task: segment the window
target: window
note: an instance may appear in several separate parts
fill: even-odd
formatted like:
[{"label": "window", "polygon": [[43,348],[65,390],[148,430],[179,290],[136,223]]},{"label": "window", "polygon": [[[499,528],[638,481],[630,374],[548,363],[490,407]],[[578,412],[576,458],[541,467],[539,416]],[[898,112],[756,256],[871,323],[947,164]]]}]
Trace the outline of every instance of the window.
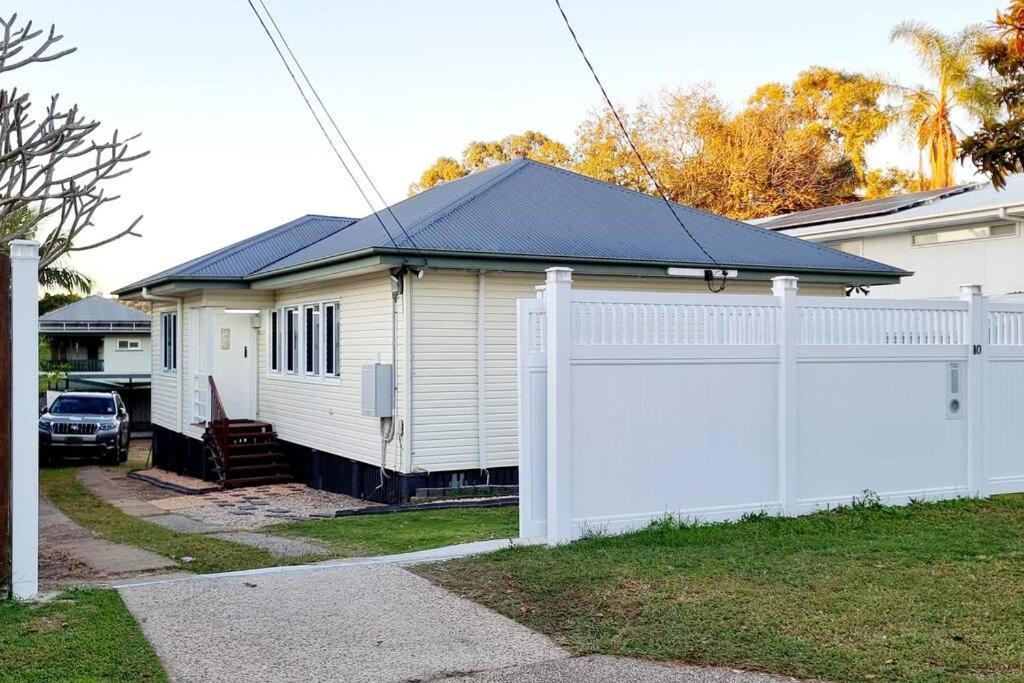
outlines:
[{"label": "window", "polygon": [[285,324],[285,370],[290,373],[294,373],[298,372],[299,332],[299,311],[297,307],[284,308]]},{"label": "window", "polygon": [[141,350],[141,341],[136,339],[118,339],[116,349],[119,351],[137,351]]},{"label": "window", "polygon": [[161,320],[162,362],[162,368],[164,372],[176,372],[177,368],[177,313],[161,313]]},{"label": "window", "polygon": [[275,310],[270,312],[270,370],[276,372],[280,370],[280,342],[279,311]]},{"label": "window", "polygon": [[283,372],[313,380],[335,380],[341,377],[340,366],[340,301],[306,303],[271,311],[269,319],[269,349],[268,372],[273,373]]},{"label": "window", "polygon": [[304,367],[304,374],[316,376],[320,374],[321,323],[319,304],[305,305],[303,309],[304,321]]},{"label": "window", "polygon": [[862,256],[863,248],[862,240],[856,239],[857,240],[852,240],[829,242],[824,242],[823,245],[850,254],[858,256]]},{"label": "window", "polygon": [[954,229],[948,230],[934,230],[916,233],[912,235],[912,245],[917,246],[922,246],[981,239],[1012,236],[1016,235],[1016,226],[1011,224]]},{"label": "window", "polygon": [[340,305],[336,302],[324,304],[324,348],[325,352],[324,373],[326,377],[340,377],[340,322],[338,312]]}]

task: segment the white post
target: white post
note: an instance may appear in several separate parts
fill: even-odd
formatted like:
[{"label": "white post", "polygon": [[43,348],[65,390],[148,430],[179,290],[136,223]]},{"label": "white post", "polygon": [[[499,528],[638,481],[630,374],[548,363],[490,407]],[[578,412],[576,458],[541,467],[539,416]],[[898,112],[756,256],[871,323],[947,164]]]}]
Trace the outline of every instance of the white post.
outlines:
[{"label": "white post", "polygon": [[572,541],[571,518],[571,330],[571,298],[572,268],[555,267],[547,269],[545,294],[547,385],[547,543],[553,545]]},{"label": "white post", "polygon": [[799,332],[799,315],[797,307],[798,278],[791,276],[772,277],[772,289],[780,304],[779,327],[779,348],[780,354],[778,384],[778,487],[781,510],[784,515],[795,516],[798,512],[797,446],[798,411],[796,390],[797,384],[797,348]]},{"label": "white post", "polygon": [[26,599],[34,597],[38,591],[38,513],[39,468],[37,427],[39,378],[37,293],[38,287],[38,242],[16,239],[11,242],[11,264],[12,394],[12,492],[11,515],[12,539],[12,592],[15,598]]},{"label": "white post", "polygon": [[981,285],[965,284],[960,286],[960,299],[968,303],[966,342],[968,350],[966,373],[966,397],[964,418],[966,422],[966,465],[967,495],[972,496],[987,496],[986,474],[984,464],[984,381],[987,368],[988,326],[986,299],[982,295]]}]

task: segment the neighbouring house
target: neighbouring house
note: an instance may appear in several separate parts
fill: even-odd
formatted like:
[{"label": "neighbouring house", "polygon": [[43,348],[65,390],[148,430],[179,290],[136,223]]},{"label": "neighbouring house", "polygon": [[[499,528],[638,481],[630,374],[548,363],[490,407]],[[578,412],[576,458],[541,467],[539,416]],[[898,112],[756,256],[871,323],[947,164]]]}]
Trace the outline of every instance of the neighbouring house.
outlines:
[{"label": "neighbouring house", "polygon": [[978,183],[823,208],[752,221],[760,227],[823,244],[851,254],[894,264],[915,274],[897,285],[873,290],[871,296],[890,298],[951,298],[957,295],[959,285],[965,283],[981,284],[986,295],[998,297],[1024,293],[1024,238],[1021,227],[1024,216],[1024,176],[1012,176],[1004,190],[995,190],[990,183]]},{"label": "neighbouring house", "polygon": [[[798,275],[802,295],[841,296],[851,284],[894,285],[909,272],[676,204],[675,211],[713,260],[684,232],[662,200],[528,160],[518,160],[444,184],[360,220],[311,214],[122,288],[119,297],[153,301],[153,381],[154,465],[207,478],[213,476],[201,442],[212,413],[209,377],[213,377],[226,416],[267,422],[280,440],[295,476],[313,486],[380,500],[404,500],[416,487],[517,482],[516,299],[534,297],[548,267],[566,264],[574,269],[574,288],[706,293],[703,270],[716,267],[735,271],[722,296],[769,292],[773,275]],[[378,402],[394,391],[393,420],[381,420]],[[392,381],[371,366],[378,361],[394,372]]]},{"label": "neighbouring house", "polygon": [[150,420],[150,390],[152,359],[150,314],[101,295],[93,295],[42,315],[39,320],[39,332],[49,341],[50,359],[42,361],[44,371],[60,371],[60,378],[54,390],[118,391],[128,407],[134,429],[148,429]]}]

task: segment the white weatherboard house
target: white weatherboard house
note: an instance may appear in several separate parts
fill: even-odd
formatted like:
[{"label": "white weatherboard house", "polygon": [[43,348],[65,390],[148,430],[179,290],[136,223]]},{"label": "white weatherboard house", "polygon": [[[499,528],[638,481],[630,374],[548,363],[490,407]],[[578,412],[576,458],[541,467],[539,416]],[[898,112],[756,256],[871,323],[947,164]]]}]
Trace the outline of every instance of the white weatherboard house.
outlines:
[{"label": "white weatherboard house", "polygon": [[827,245],[852,254],[882,261],[914,272],[914,277],[905,279],[898,285],[874,290],[870,296],[888,298],[952,298],[957,296],[959,285],[966,283],[980,284],[987,296],[998,297],[1024,293],[1024,176],[1011,176],[1004,190],[997,190],[989,183],[978,183],[806,211],[752,221],[761,227]]},{"label": "white weatherboard house", "polygon": [[[781,274],[799,276],[802,294],[841,296],[848,285],[896,285],[907,271],[678,205],[674,209],[692,234],[714,258],[713,264],[660,200],[535,162],[519,160],[433,188],[362,220],[309,215],[120,289],[120,297],[153,300],[153,384],[154,464],[175,471],[210,476],[199,444],[212,407],[208,376],[215,379],[227,416],[270,422],[283,445],[295,476],[313,486],[378,499],[401,500],[419,486],[517,482],[517,411],[516,299],[535,296],[549,266],[571,266],[576,289],[707,292],[702,271],[711,267],[735,270],[722,296],[771,292],[770,278]],[[394,369],[393,397],[386,375],[364,375],[364,366],[377,362]],[[363,406],[372,386],[377,403]]]}]

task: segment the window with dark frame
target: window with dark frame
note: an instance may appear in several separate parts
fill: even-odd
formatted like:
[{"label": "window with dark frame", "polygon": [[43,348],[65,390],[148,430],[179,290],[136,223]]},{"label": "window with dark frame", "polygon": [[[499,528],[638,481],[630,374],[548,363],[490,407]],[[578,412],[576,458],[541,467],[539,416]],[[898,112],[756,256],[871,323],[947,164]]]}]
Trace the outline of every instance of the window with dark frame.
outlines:
[{"label": "window with dark frame", "polygon": [[276,309],[270,312],[270,343],[271,347],[270,358],[270,370],[276,372],[280,371],[280,346],[279,313]]},{"label": "window with dark frame", "polygon": [[304,305],[304,374],[315,376],[320,375],[321,321],[319,304]]},{"label": "window with dark frame", "polygon": [[335,378],[340,377],[340,322],[338,314],[339,306],[337,302],[324,304],[325,365],[324,370],[325,376]]},{"label": "window with dark frame", "polygon": [[293,307],[284,309],[285,316],[286,354],[285,370],[290,373],[296,373],[298,369],[299,327],[299,322],[298,318],[299,314],[298,308]]},{"label": "window with dark frame", "polygon": [[175,372],[177,369],[177,313],[161,313],[162,366],[163,371],[168,372]]}]

